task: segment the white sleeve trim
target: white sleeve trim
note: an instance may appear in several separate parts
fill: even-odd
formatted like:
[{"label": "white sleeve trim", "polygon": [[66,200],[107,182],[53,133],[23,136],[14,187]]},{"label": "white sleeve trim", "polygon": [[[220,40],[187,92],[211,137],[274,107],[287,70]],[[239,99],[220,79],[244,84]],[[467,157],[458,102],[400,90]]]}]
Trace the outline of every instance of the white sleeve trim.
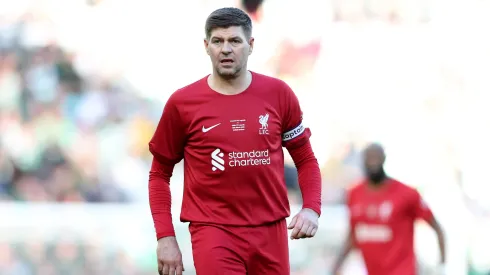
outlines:
[{"label": "white sleeve trim", "polygon": [[302,121],[298,126],[291,130],[285,133],[283,133],[282,138],[283,141],[288,141],[293,139],[299,136],[305,131],[305,126],[304,128]]}]

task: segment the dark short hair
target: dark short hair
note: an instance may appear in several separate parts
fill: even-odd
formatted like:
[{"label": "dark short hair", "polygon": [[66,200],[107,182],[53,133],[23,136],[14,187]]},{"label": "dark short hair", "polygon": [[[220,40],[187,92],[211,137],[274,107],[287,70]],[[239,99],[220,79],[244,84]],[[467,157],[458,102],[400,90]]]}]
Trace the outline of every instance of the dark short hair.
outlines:
[{"label": "dark short hair", "polygon": [[365,147],[363,154],[364,152],[364,156],[365,155],[367,151],[373,151],[373,150],[378,152],[385,157],[386,156],[384,147],[379,143],[376,143],[374,142],[369,144]]},{"label": "dark short hair", "polygon": [[242,0],[241,3],[241,4],[248,13],[252,14],[257,12],[258,10],[262,5],[264,1],[265,0]]},{"label": "dark short hair", "polygon": [[243,30],[247,38],[250,38],[252,34],[252,22],[249,16],[243,11],[241,9],[228,7],[229,8],[224,8],[218,9],[212,12],[207,18],[205,26],[205,30],[206,38],[209,39],[213,30],[220,28],[238,27],[242,27]]}]

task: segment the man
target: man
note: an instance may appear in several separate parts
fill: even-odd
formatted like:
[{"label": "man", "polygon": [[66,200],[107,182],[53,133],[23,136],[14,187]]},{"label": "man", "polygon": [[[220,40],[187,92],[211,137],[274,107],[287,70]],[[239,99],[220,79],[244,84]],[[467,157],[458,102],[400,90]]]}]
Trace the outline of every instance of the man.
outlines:
[{"label": "man", "polygon": [[[289,274],[289,263],[287,229],[292,229],[291,239],[311,238],[316,234],[321,207],[321,185],[320,170],[309,141],[310,130],[302,125],[302,113],[297,98],[291,89],[283,81],[256,73],[247,70],[247,60],[253,50],[252,25],[248,15],[237,8],[223,8],[212,12],[206,20],[204,45],[213,67],[212,74],[174,92],[168,100],[157,128],[149,144],[153,158],[149,182],[150,205],[158,241],[157,255],[159,274],[182,274],[183,267],[182,256],[175,238],[170,209],[171,203],[169,184],[174,165],[184,159],[184,193],[180,218],[182,222],[189,222],[195,267],[198,275],[246,275],[280,275]],[[282,145],[288,149],[297,167],[299,182],[303,199],[303,208],[292,220],[288,228],[285,219],[290,214],[287,190],[284,180],[284,160]]]},{"label": "man", "polygon": [[445,243],[442,229],[430,210],[416,190],[386,175],[384,169],[385,155],[384,150],[379,144],[371,144],[364,150],[364,162],[366,177],[363,181],[348,192],[347,203],[350,213],[350,232],[338,260],[334,266],[334,274],[339,274],[340,268],[350,251],[354,248],[360,249],[369,275],[417,275],[417,267],[414,249],[414,222],[418,219],[423,219],[435,230],[438,240],[441,263],[445,264]]}]

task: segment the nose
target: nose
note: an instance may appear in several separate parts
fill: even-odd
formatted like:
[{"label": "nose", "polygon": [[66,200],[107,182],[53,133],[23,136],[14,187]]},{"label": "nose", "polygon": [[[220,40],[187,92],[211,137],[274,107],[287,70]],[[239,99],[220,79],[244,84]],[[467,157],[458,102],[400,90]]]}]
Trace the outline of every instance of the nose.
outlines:
[{"label": "nose", "polygon": [[375,160],[366,160],[366,166],[369,168],[374,168],[374,169],[379,167],[381,166],[379,161]]},{"label": "nose", "polygon": [[231,53],[232,49],[230,43],[226,42],[224,42],[221,50],[222,53],[227,54]]}]

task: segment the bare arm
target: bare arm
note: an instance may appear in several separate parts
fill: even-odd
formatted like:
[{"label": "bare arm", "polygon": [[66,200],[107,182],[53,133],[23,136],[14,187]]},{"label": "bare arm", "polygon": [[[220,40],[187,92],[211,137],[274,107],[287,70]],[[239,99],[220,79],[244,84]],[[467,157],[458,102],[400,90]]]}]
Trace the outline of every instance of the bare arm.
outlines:
[{"label": "bare arm", "polygon": [[355,246],[353,238],[352,230],[351,230],[348,235],[340,251],[342,251],[341,252],[334,265],[333,272],[334,275],[338,274],[342,266],[350,252],[355,248]]},{"label": "bare arm", "polygon": [[425,221],[433,228],[437,236],[439,249],[440,253],[440,260],[443,265],[446,261],[446,250],[445,237],[442,228],[429,207],[425,202],[416,190],[413,197],[414,201],[415,218],[423,219]]},{"label": "bare arm", "polygon": [[441,226],[440,225],[438,221],[434,218],[432,218],[429,222],[429,224],[434,230],[437,236],[438,243],[440,255],[440,260],[442,264],[446,264],[446,249],[445,236]]}]

